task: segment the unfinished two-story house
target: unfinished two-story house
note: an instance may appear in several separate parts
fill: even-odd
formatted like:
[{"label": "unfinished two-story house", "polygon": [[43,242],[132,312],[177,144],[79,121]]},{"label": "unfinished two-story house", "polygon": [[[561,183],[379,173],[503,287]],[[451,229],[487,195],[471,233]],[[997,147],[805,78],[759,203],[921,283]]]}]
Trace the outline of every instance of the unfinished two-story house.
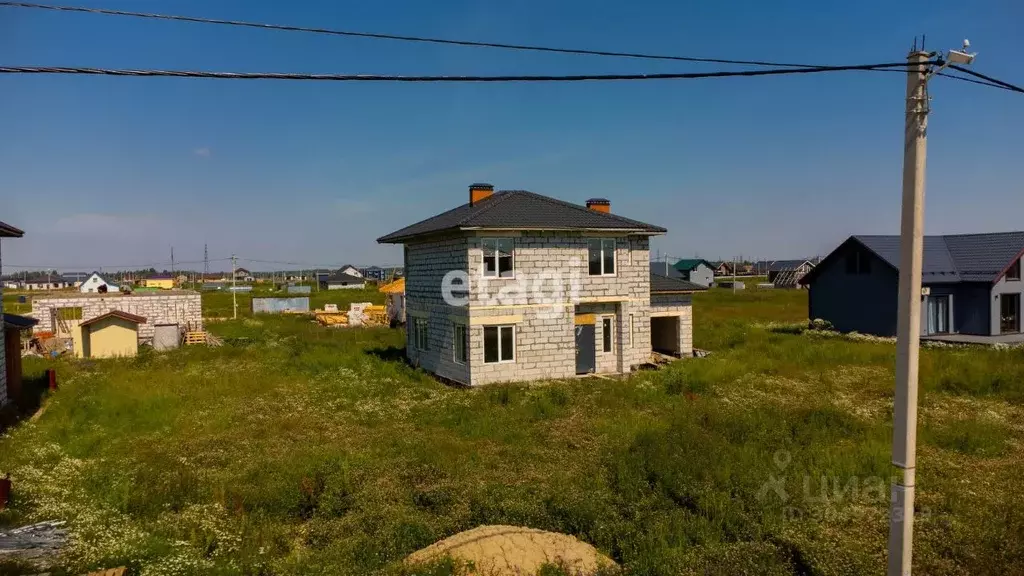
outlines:
[{"label": "unfinished two-story house", "polygon": [[449,380],[468,385],[565,377],[595,373],[626,373],[650,361],[652,350],[681,357],[692,354],[692,293],[706,288],[680,279],[652,275],[649,266],[649,237],[666,233],[666,229],[612,214],[608,200],[590,199],[585,207],[526,191],[495,191],[490,184],[470,185],[468,203],[379,238],[378,242],[401,244],[405,246],[407,355],[412,363]]}]

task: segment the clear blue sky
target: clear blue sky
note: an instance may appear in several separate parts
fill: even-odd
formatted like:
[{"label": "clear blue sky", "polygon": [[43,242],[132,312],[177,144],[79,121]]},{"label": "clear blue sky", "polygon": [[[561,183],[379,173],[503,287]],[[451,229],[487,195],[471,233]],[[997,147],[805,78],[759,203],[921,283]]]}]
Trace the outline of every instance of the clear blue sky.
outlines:
[{"label": "clear blue sky", "polygon": [[[213,259],[235,253],[247,258],[325,263],[399,263],[400,248],[375,244],[376,237],[466,201],[468,183],[485,181],[580,202],[595,195],[611,199],[613,211],[669,228],[651,249],[680,256],[788,258],[827,252],[850,233],[898,233],[904,76],[859,72],[770,78],[528,85],[461,85],[355,84],[8,75],[0,77],[0,219],[27,230],[25,239],[4,241],[3,263],[83,268],[167,261],[172,245],[178,260],[201,260],[204,241]],[[926,33],[930,49],[958,47],[965,36],[980,54],[975,69],[1014,82],[1023,82],[1024,6],[1019,0],[935,1],[925,3],[784,1],[674,2],[419,0],[361,2],[240,0],[104,1],[84,5],[391,33],[717,57],[839,64],[903,60],[915,35]],[[654,62],[423,45],[0,7],[0,62],[8,64],[255,71],[417,74],[607,73],[712,70],[719,65]],[[1024,95],[939,78],[933,83],[928,162],[927,233],[946,233],[1024,229]]]}]

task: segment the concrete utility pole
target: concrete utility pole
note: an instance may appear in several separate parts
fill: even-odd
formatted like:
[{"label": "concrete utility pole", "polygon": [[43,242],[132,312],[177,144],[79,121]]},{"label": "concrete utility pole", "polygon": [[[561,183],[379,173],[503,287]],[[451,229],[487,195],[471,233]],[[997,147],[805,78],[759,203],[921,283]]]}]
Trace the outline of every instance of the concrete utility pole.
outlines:
[{"label": "concrete utility pole", "polygon": [[929,53],[915,50],[908,55],[906,101],[899,282],[894,419],[892,462],[898,469],[896,482],[892,487],[891,501],[888,570],[888,576],[909,576],[911,571],[916,455],[916,439],[921,301],[921,284],[923,253],[923,228],[928,101],[926,88]]},{"label": "concrete utility pole", "polygon": [[237,292],[235,288],[236,286],[236,258],[233,253],[231,257],[232,265],[232,290],[233,312],[233,319],[237,319]]},{"label": "concrete utility pole", "polygon": [[904,141],[904,152],[897,333],[892,463],[899,471],[891,494],[888,576],[909,576],[911,572],[914,502],[916,478],[916,444],[922,287],[923,241],[927,122],[930,105],[927,90],[927,81],[950,64],[970,65],[976,54],[967,53],[970,43],[964,39],[963,50],[949,50],[944,63],[936,70],[930,70],[929,59],[937,54],[925,52],[917,49],[916,39],[914,48],[908,56]]}]

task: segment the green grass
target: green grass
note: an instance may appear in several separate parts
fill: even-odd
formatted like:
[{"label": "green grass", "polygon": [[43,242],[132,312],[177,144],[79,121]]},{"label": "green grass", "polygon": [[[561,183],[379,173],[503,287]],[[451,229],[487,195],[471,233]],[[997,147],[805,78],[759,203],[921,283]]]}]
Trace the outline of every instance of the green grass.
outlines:
[{"label": "green grass", "polygon": [[[884,570],[891,428],[893,345],[772,332],[768,324],[800,322],[806,314],[806,292],[714,290],[695,296],[695,344],[713,354],[619,380],[589,379],[465,390],[450,388],[394,359],[405,338],[397,329],[324,329],[303,318],[264,316],[210,324],[229,343],[221,348],[191,348],[127,360],[89,362],[26,360],[29,378],[56,365],[62,386],[35,424],[22,423],[0,440],[0,471],[11,471],[15,489],[12,507],[0,514],[0,525],[56,518],[68,520],[76,537],[60,568],[71,573],[124,564],[144,574],[457,574],[458,566],[443,563],[423,573],[400,565],[403,556],[451,534],[483,524],[513,524],[574,534],[620,562],[632,574],[877,574]],[[1024,559],[1024,514],[1021,448],[1024,356],[1020,350],[936,349],[923,352],[915,568],[917,574],[1012,574]],[[224,295],[219,294],[203,296],[209,312],[224,315]],[[343,291],[316,298],[373,299],[373,295]]]}]

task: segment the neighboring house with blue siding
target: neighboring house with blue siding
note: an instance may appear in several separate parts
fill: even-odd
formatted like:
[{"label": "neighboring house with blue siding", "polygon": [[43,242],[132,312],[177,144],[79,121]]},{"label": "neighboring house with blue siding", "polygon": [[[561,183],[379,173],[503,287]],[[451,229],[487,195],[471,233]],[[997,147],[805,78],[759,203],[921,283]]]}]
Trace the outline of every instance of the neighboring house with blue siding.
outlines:
[{"label": "neighboring house with blue siding", "polygon": [[[923,250],[921,335],[927,337],[961,334],[1004,339],[1021,336],[1021,302],[1024,297],[1024,283],[1021,279],[1021,258],[1024,253],[1024,232],[925,236]],[[895,336],[897,320],[898,275],[900,260],[899,236],[851,236],[801,279],[801,283],[809,287],[809,318],[828,320],[839,331]]]},{"label": "neighboring house with blue siding", "polygon": [[715,274],[714,266],[706,260],[700,259],[680,259],[674,266],[684,280],[707,287],[713,286]]}]

